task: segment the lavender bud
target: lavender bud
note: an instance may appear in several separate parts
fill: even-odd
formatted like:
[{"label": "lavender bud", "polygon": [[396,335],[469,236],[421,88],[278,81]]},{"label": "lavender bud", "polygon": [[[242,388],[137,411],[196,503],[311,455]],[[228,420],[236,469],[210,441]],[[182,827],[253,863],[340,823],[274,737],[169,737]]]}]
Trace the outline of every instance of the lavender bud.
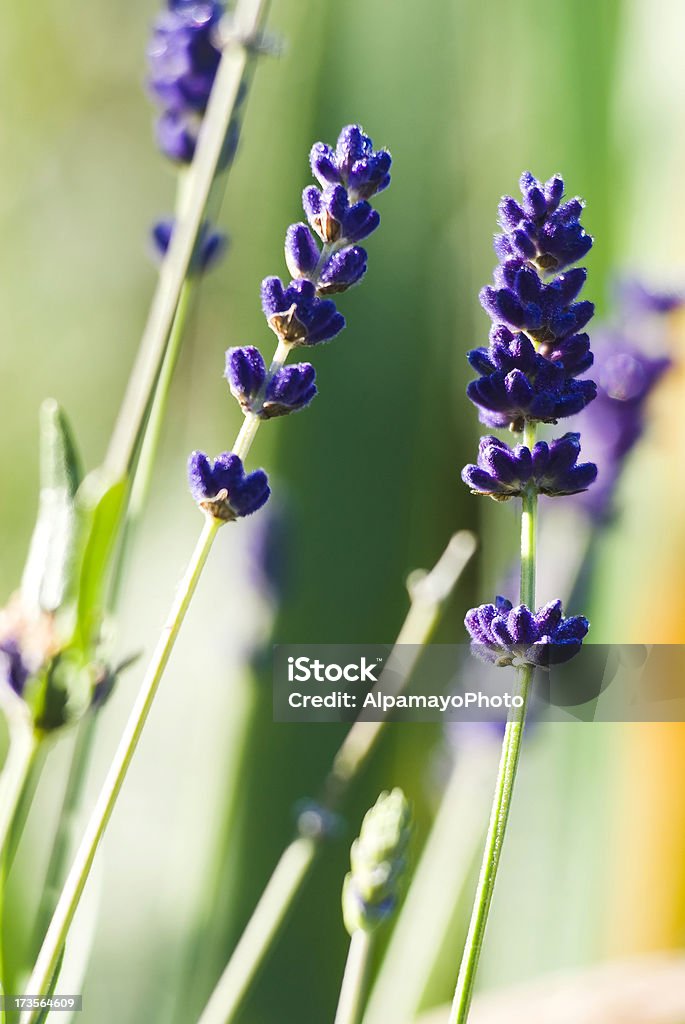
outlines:
[{"label": "lavender bud", "polygon": [[316,375],[314,367],[308,363],[300,363],[281,368],[272,376],[268,383],[262,407],[259,414],[262,418],[266,419],[284,415],[301,410],[311,403],[317,392],[315,383]]},{"label": "lavender bud", "polygon": [[245,412],[253,411],[252,407],[255,400],[259,395],[265,383],[267,370],[262,355],[256,347],[251,346],[229,348],[226,353],[225,376],[229,384],[231,392]]},{"label": "lavender bud", "polygon": [[212,462],[203,452],[195,451],[189,456],[188,467],[189,486],[193,498],[204,511],[214,518],[223,521],[231,521],[258,511],[268,500],[270,493],[266,472],[258,469],[246,475],[241,459],[233,453],[224,452]]},{"label": "lavender bud", "polygon": [[318,278],[318,290],[320,294],[332,294],[344,291],[360,281],[366,272],[367,266],[367,253],[362,247],[352,246],[333,253],[323,267]]},{"label": "lavender bud", "polygon": [[388,187],[390,180],[391,155],[385,150],[374,151],[371,139],[365,135],[359,125],[349,125],[341,130],[335,152],[328,146],[318,142],[312,149],[310,159],[313,175],[324,185],[344,184],[349,190],[354,201],[368,198]]},{"label": "lavender bud", "polygon": [[393,912],[397,904],[399,893],[399,884],[406,867],[407,849],[411,835],[411,814],[408,802],[400,788],[381,794],[376,803],[365,815],[359,837],[351,847],[351,870],[345,878],[342,897],[345,926],[351,935],[358,930],[371,932]]},{"label": "lavender bud", "polygon": [[310,277],[314,272],[318,264],[320,253],[315,240],[308,226],[303,223],[298,223],[290,226],[287,231],[285,243],[285,257],[288,270],[293,278]]},{"label": "lavender bud", "polygon": [[285,342],[292,345],[315,345],[329,340],[336,336],[345,326],[345,319],[337,310],[333,301],[318,299],[314,285],[306,279],[293,282],[286,288],[278,277],[269,277],[262,282],[261,295],[263,312],[271,329]]},{"label": "lavender bud", "polygon": [[325,243],[335,242],[344,239],[349,242],[360,241],[370,235],[380,224],[380,216],[365,199],[350,206],[347,190],[341,185],[327,186],[323,192],[314,186],[307,187],[303,193],[303,207],[311,226]]}]

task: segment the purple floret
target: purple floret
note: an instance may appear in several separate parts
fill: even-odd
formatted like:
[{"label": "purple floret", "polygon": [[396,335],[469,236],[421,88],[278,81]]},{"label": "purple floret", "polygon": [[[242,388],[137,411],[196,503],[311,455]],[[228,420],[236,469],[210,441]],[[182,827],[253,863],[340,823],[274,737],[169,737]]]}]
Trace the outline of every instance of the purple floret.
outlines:
[{"label": "purple floret", "polygon": [[351,202],[369,198],[388,187],[390,179],[391,156],[387,150],[374,151],[372,141],[358,125],[350,125],[342,129],[335,150],[323,143],[316,143],[312,148],[310,155],[311,170],[322,186],[342,184],[349,190]]},{"label": "purple floret", "polygon": [[580,434],[568,433],[561,438],[548,443],[543,441],[537,442],[531,450],[522,444],[511,448],[495,437],[487,436],[480,440],[477,464],[467,465],[462,472],[462,478],[474,493],[488,495],[499,501],[522,495],[526,489],[549,496],[564,496],[577,493],[586,489],[593,483],[597,475],[597,467],[591,463],[578,463],[580,452]]},{"label": "purple floret", "polygon": [[270,490],[266,473],[258,469],[246,475],[241,458],[231,452],[224,452],[212,462],[202,451],[194,451],[188,459],[188,475],[190,491],[195,501],[211,516],[222,521],[229,521],[252,514],[260,509],[269,498]]},{"label": "purple floret", "polygon": [[345,321],[332,300],[318,298],[315,287],[309,280],[304,279],[292,282],[286,288],[278,277],[269,277],[263,281],[261,290],[262,308],[271,329],[284,341],[292,345],[314,345],[330,340],[344,328]]}]

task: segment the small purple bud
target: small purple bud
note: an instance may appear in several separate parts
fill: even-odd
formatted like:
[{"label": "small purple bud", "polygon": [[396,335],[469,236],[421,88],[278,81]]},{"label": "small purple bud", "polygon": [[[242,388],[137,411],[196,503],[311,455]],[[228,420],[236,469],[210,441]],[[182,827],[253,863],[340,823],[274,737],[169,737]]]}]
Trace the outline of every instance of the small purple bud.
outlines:
[{"label": "small purple bud", "polygon": [[334,253],[325,264],[320,273],[318,281],[318,290],[320,294],[332,294],[344,291],[361,280],[367,270],[367,253],[362,247],[352,246]]},{"label": "small purple bud", "polygon": [[285,245],[285,256],[288,269],[293,278],[308,277],[315,271],[319,260],[320,253],[314,238],[308,226],[302,222],[289,226],[286,236]]},{"label": "small purple bud", "polygon": [[284,367],[276,372],[267,385],[265,397],[260,415],[265,419],[284,415],[301,410],[311,403],[317,392],[315,383],[316,375],[314,367],[308,363],[301,363]]},{"label": "small purple bud", "polygon": [[256,347],[251,346],[229,348],[226,354],[225,376],[229,384],[231,392],[246,412],[252,411],[253,402],[259,395],[266,379],[266,368],[262,355]]}]

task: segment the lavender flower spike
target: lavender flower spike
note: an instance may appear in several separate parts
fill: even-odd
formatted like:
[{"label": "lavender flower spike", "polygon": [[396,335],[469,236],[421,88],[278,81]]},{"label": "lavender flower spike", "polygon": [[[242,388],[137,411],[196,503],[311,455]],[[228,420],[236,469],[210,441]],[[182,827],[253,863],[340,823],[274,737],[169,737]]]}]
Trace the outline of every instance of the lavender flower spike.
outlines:
[{"label": "lavender flower spike", "polygon": [[477,465],[467,465],[462,472],[462,478],[475,494],[489,495],[496,500],[503,501],[522,495],[526,487],[531,486],[540,494],[555,497],[575,494],[587,489],[596,480],[597,468],[593,463],[577,464],[580,451],[580,434],[569,432],[562,437],[549,443],[542,441],[536,443],[532,450],[523,445],[517,445],[513,450],[497,438],[490,436],[483,437],[480,442]]},{"label": "lavender flower spike", "polygon": [[269,498],[270,490],[266,473],[258,469],[246,475],[241,459],[235,454],[224,452],[212,463],[203,452],[193,451],[188,462],[188,476],[191,493],[198,505],[213,518],[225,522],[249,515],[259,510]]},{"label": "lavender flower spike", "polygon": [[478,656],[499,666],[522,665],[546,667],[568,661],[577,654],[589,628],[588,620],[582,616],[563,617],[561,600],[554,600],[533,613],[523,604],[516,607],[499,595],[494,604],[486,604],[470,610],[465,617],[465,624],[471,638],[473,650]]}]

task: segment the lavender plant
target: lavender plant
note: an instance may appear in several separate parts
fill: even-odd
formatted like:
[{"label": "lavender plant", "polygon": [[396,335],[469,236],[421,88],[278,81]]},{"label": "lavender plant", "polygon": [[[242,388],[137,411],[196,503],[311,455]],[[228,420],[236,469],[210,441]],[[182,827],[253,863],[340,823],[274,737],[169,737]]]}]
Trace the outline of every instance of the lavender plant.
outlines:
[{"label": "lavender plant", "polygon": [[[204,514],[205,523],[143,681],[142,686],[55,910],[30,981],[31,990],[46,991],[55,970],[99,844],[120,791],[164,671],[220,526],[258,511],[270,496],[266,475],[261,469],[246,473],[244,463],[262,420],[271,418],[277,406],[279,416],[303,408],[311,399],[314,374],[310,364],[284,367],[292,347],[312,346],[335,337],[345,324],[333,301],[321,295],[345,291],[360,280],[366,269],[366,253],[344,235],[345,223],[356,226],[356,219],[326,229],[326,234],[335,233],[335,240],[324,241],[320,251],[308,226],[295,225],[298,240],[305,239],[310,255],[315,248],[319,254],[314,264],[299,262],[291,228],[286,239],[286,257],[298,277],[285,287],[279,278],[267,278],[262,285],[262,305],[269,326],[279,337],[275,355],[256,391],[251,389],[261,368],[254,351],[239,350],[228,353],[227,366],[231,389],[240,396],[245,418],[233,448],[212,460],[198,450],[189,457],[188,472],[191,494]],[[348,192],[349,215],[361,203],[368,220],[368,198],[389,185],[390,154],[384,150],[377,151],[359,126],[353,125],[342,130],[335,150],[320,143],[312,149],[312,170],[321,183],[321,210],[329,210],[331,177]],[[25,1024],[36,1018],[32,1010],[23,1015]],[[300,385],[304,377],[308,382],[304,390]],[[379,222],[373,217],[371,231]],[[248,364],[253,373],[243,372]]]},{"label": "lavender plant", "polygon": [[597,396],[595,382],[577,377],[592,365],[589,337],[582,331],[595,312],[591,302],[577,300],[587,277],[585,269],[571,267],[590,250],[593,241],[579,222],[584,203],[576,198],[562,204],[564,181],[558,174],[544,184],[526,172],[520,179],[522,201],[505,196],[498,207],[501,230],[494,243],[499,262],[492,285],[481,290],[481,303],[493,320],[489,346],[469,353],[469,362],[482,375],[468,386],[467,393],[479,410],[480,420],[490,427],[508,427],[524,437],[513,450],[492,436],[482,439],[477,465],[467,465],[462,476],[475,493],[489,495],[498,501],[522,498],[520,605],[503,598],[468,611],[464,621],[475,653],[498,666],[516,666],[515,694],[520,698],[508,717],[482,865],[449,1023],[464,1024],[468,1015],[508,818],[534,669],[566,661],[577,654],[590,625],[584,616],[563,617],[562,602],[556,599],[536,611],[535,596],[537,503],[539,494],[557,497],[585,490],[596,478],[596,466],[579,462],[579,435],[570,433],[549,445],[536,439],[538,426],[579,412]]},{"label": "lavender plant", "polygon": [[[187,317],[200,276],[216,265],[226,251],[227,237],[212,229],[208,221],[200,221],[187,238],[184,276],[178,286],[175,312],[168,337],[157,335],[159,373],[141,384],[138,363],[134,371],[115,435],[123,433],[123,447],[112,442],[105,470],[88,477],[75,497],[75,519],[92,523],[92,536],[83,547],[83,573],[77,564],[78,608],[87,610],[92,621],[86,633],[85,659],[97,678],[89,713],[82,715],[72,755],[63,801],[45,878],[35,930],[35,949],[39,948],[53,912],[72,852],[74,821],[78,816],[95,740],[98,712],[111,692],[120,668],[110,668],[113,631],[105,624],[115,619],[135,532],[147,500],[174,370],[180,353]],[[224,67],[224,82],[217,98],[228,102],[207,119],[208,149],[214,140],[222,146],[207,158],[200,154],[197,168],[186,166],[164,141],[164,131],[158,130],[162,151],[180,164],[177,213],[185,220],[195,204],[205,208],[210,194],[197,187],[197,169],[204,168],[210,187],[218,169],[226,171],[234,156],[239,135],[241,110],[268,7],[268,0],[241,0],[234,14],[231,33],[227,33],[224,8],[222,4],[199,5],[171,2],[154,27],[149,53],[151,90],[178,113],[183,109],[184,97],[192,97],[195,135],[201,130],[219,68]],[[158,292],[152,311],[165,292],[166,259],[175,231],[175,218],[159,221],[152,229],[153,248],[161,262]],[[24,579],[39,572],[43,556],[36,543]],[[139,356],[139,361],[158,328],[166,329],[163,321],[155,324],[152,316]],[[137,392],[139,399],[137,414],[131,412],[129,398]],[[193,159],[198,142],[196,137],[186,156]],[[89,550],[102,551],[103,557],[93,560]],[[37,538],[46,532],[39,520]],[[106,593],[106,580],[111,575],[111,582]]]}]

